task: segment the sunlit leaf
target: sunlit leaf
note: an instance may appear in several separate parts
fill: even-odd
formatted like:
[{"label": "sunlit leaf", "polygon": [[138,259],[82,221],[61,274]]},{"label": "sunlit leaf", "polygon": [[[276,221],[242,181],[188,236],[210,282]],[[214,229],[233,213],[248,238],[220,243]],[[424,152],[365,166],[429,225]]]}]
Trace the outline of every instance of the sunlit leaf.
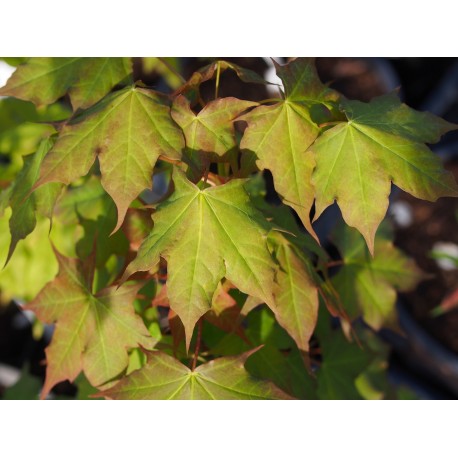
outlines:
[{"label": "sunlit leaf", "polygon": [[27,307],[35,312],[41,321],[57,324],[50,346],[46,349],[47,365],[46,378],[41,397],[46,396],[55,384],[66,379],[73,381],[82,369],[92,386],[99,386],[120,375],[128,365],[128,349],[141,345],[146,348],[152,348],[156,342],[149,334],[140,317],[135,314],[132,303],[142,284],[126,285],[119,288],[113,286],[92,294],[92,273],[90,267],[77,260],[64,257],[56,252],[59,263],[59,273],[55,279],[47,285]]},{"label": "sunlit leaf", "polygon": [[129,76],[132,72],[130,59],[113,57],[97,58],[50,58],[37,57],[28,59],[24,64],[20,65],[4,87],[0,89],[0,95],[7,95],[34,102],[38,106],[52,103],[69,92],[72,103],[74,109],[89,107],[98,101],[110,91],[113,87],[122,82],[130,83]]},{"label": "sunlit leaf", "polygon": [[316,189],[316,220],[328,206],[337,201],[347,224],[358,229],[364,237],[372,254],[374,253],[374,239],[376,231],[386,213],[392,183],[416,197],[427,200],[434,201],[443,196],[458,196],[458,187],[451,174],[445,171],[439,158],[432,153],[424,143],[436,143],[442,134],[458,127],[428,113],[420,113],[402,104],[395,93],[376,98],[369,103],[354,101],[342,101],[341,106],[347,117],[347,122],[342,122],[323,133],[311,147],[316,163],[316,168],[313,174],[313,182]]},{"label": "sunlit leaf", "polygon": [[171,399],[210,400],[214,399],[229,400],[291,399],[291,397],[269,382],[253,378],[244,368],[245,361],[254,351],[250,351],[238,356],[220,358],[199,366],[193,371],[175,359],[161,352],[149,353],[147,365],[123,379],[111,389],[99,393],[110,399]]},{"label": "sunlit leaf", "polygon": [[118,209],[118,220],[115,230],[121,225],[128,207],[141,191],[152,186],[152,171],[158,157],[162,155],[179,160],[184,143],[181,131],[171,118],[167,98],[152,91],[140,88],[128,88],[112,94],[74,120],[63,128],[55,145],[43,163],[39,180],[36,186],[55,181],[67,184],[82,176],[86,175],[97,157],[99,161],[102,174],[102,185],[114,200]]},{"label": "sunlit leaf", "polygon": [[272,172],[275,188],[282,198],[284,203],[290,206],[296,211],[307,230],[315,237],[315,233],[311,225],[309,215],[314,199],[314,190],[311,182],[312,172],[315,166],[315,159],[308,149],[321,132],[314,118],[314,113],[327,110],[326,103],[337,98],[336,94],[320,82],[312,59],[301,58],[295,60],[284,66],[277,66],[277,73],[284,83],[285,89],[285,98],[274,105],[262,106],[239,118],[248,123],[241,142],[241,148],[244,153],[242,168],[250,171],[255,160],[259,169],[268,169]]},{"label": "sunlit leaf", "polygon": [[231,97],[218,99],[210,102],[196,115],[191,109],[189,100],[182,96],[178,96],[174,101],[172,109],[172,116],[175,121],[182,129],[186,140],[186,149],[185,160],[196,170],[192,173],[200,178],[206,165],[211,161],[217,160],[235,149],[237,145],[234,132],[233,120],[245,110],[258,104],[241,100]]},{"label": "sunlit leaf", "polygon": [[171,308],[179,315],[185,327],[188,347],[195,323],[210,308],[213,295],[221,279],[225,277],[241,290],[260,298],[273,307],[272,289],[274,280],[273,262],[268,251],[266,238],[268,227],[261,214],[252,206],[244,189],[242,180],[234,180],[225,185],[213,187],[202,190],[186,179],[180,170],[175,169],[173,177],[175,190],[171,197],[159,206],[153,217],[154,227],[152,232],[139,249],[137,257],[127,268],[124,278],[137,271],[147,271],[158,263],[161,255],[168,261],[168,270],[167,290]]}]

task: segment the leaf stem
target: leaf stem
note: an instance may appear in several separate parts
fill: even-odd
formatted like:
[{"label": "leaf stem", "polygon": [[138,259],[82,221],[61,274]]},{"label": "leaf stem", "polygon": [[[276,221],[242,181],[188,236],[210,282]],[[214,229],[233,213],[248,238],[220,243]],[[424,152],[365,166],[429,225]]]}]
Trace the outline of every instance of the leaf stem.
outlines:
[{"label": "leaf stem", "polygon": [[219,86],[220,78],[221,67],[220,66],[220,61],[218,61],[217,64],[216,74],[215,91],[215,99],[219,98],[218,97]]},{"label": "leaf stem", "polygon": [[203,322],[202,318],[200,318],[197,324],[198,328],[197,332],[197,336],[194,353],[193,358],[191,362],[191,370],[193,371],[195,370],[198,358],[200,347],[202,332]]}]

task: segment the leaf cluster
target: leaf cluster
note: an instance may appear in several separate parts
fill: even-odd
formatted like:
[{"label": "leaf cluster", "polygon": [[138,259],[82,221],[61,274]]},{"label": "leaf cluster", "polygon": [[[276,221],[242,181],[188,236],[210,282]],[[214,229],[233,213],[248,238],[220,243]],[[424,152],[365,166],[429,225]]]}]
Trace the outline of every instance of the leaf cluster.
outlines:
[{"label": "leaf cluster", "polygon": [[[42,233],[58,274],[44,279],[41,292],[29,294],[27,307],[43,322],[56,325],[47,353],[47,374],[41,397],[46,397],[59,381],[76,379],[81,372],[103,397],[114,399],[206,399],[377,398],[398,396],[385,381],[386,350],[373,332],[387,326],[397,329],[395,305],[397,291],[413,289],[424,274],[392,244],[389,230],[384,223],[392,183],[418,198],[434,201],[441,196],[458,196],[458,186],[427,146],[457,127],[429,113],[420,113],[404,105],[394,92],[365,103],[349,100],[320,81],[313,59],[299,58],[275,67],[283,85],[276,98],[260,102],[217,96],[219,81],[225,71],[235,72],[243,84],[267,84],[258,74],[226,61],[213,61],[181,84],[167,61],[145,59],[143,65],[168,70],[173,92],[165,95],[134,80],[131,58],[32,58],[24,60],[0,92],[5,106],[28,107],[29,117],[8,128],[20,136],[22,123],[41,123],[27,150],[7,150],[11,160],[19,156],[18,165],[10,170],[0,197],[1,226],[9,235],[1,247],[6,268],[0,275],[0,283],[34,235],[50,219],[49,234]],[[311,225],[336,201],[346,224],[336,224],[332,242],[341,256],[333,260]],[[270,171],[281,206],[266,200],[265,170]],[[216,99],[203,101],[200,85],[215,80]]]}]

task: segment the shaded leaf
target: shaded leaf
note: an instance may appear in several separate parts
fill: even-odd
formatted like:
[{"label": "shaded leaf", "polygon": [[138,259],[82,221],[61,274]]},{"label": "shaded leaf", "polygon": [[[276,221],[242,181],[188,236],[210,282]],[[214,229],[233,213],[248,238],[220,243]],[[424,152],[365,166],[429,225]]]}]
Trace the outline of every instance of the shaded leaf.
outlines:
[{"label": "shaded leaf", "polygon": [[10,259],[15,249],[18,242],[26,237],[33,231],[36,225],[36,211],[50,218],[52,214],[55,203],[62,189],[61,185],[57,183],[50,183],[37,190],[31,195],[29,195],[38,177],[40,165],[54,142],[50,138],[42,141],[37,151],[33,156],[29,158],[11,186],[8,190],[2,192],[0,208],[1,214],[7,206],[11,206],[12,212],[9,222],[9,226],[11,235],[11,242],[5,264],[6,265]]},{"label": "shaded leaf", "polygon": [[27,307],[35,312],[41,321],[57,324],[50,346],[46,349],[47,363],[46,381],[43,388],[42,397],[46,396],[55,384],[66,379],[73,381],[82,369],[92,386],[99,386],[106,383],[123,372],[128,364],[128,349],[141,345],[146,348],[152,348],[156,341],[149,334],[140,317],[135,315],[132,303],[141,284],[110,287],[93,294],[91,282],[92,273],[87,266],[75,259],[66,258],[55,251],[59,264],[59,273],[55,279],[47,285]]},{"label": "shaded leaf", "polygon": [[423,274],[412,260],[405,256],[401,251],[394,247],[386,231],[381,231],[375,238],[376,255],[371,257],[364,240],[358,232],[341,223],[335,231],[334,240],[343,258],[343,266],[332,279],[332,283],[339,294],[346,311],[352,319],[362,314],[363,318],[372,328],[379,330],[382,326],[391,326],[397,329],[397,317],[395,307],[396,291],[407,291],[413,289],[422,278]]},{"label": "shaded leaf", "polygon": [[356,378],[361,374],[371,361],[372,354],[366,349],[362,349],[355,343],[348,342],[339,330],[329,332],[325,339],[321,340],[322,355],[323,361],[317,375],[317,382],[318,384],[317,393],[320,399],[332,400],[349,399],[362,399],[361,395],[357,389],[355,383]]},{"label": "shaded leaf", "polygon": [[130,244],[130,248],[137,252],[141,244],[151,231],[153,226],[151,215],[151,212],[145,209],[138,209],[129,209],[126,216],[122,229]]},{"label": "shaded leaf", "polygon": [[316,392],[316,381],[307,371],[304,365],[300,352],[296,349],[286,354],[277,349],[271,345],[266,345],[250,357],[246,364],[246,369],[253,375],[260,378],[270,380],[281,389],[298,399],[317,399]]},{"label": "shaded leaf", "polygon": [[237,147],[234,131],[233,119],[247,109],[256,105],[257,103],[240,100],[232,97],[218,99],[210,102],[196,115],[191,109],[189,100],[182,96],[178,96],[174,101],[171,114],[173,118],[183,131],[186,142],[186,152],[184,158],[193,169],[193,176],[201,177],[205,168],[210,161],[218,160]]},{"label": "shaded leaf", "polygon": [[240,314],[241,310],[238,306],[236,300],[230,295],[229,291],[232,286],[226,281],[224,285],[219,284],[213,296],[211,309],[205,314],[205,320],[218,327],[226,332],[230,333],[234,332],[242,338],[246,340],[244,332],[240,322]]},{"label": "shaded leaf", "polygon": [[158,93],[140,88],[126,88],[107,97],[63,128],[55,145],[43,163],[36,187],[48,182],[60,182],[69,184],[76,179],[87,174],[94,161],[98,156],[102,175],[102,185],[115,202],[118,210],[118,221],[114,232],[120,227],[130,203],[146,188],[151,188],[153,168],[159,156],[163,155],[173,159],[179,159],[184,143],[181,131],[171,118],[167,99]]},{"label": "shaded leaf", "polygon": [[194,72],[190,79],[175,91],[175,95],[184,94],[191,98],[199,89],[200,85],[204,82],[216,77],[217,69],[219,68],[221,73],[228,69],[233,70],[242,81],[247,83],[264,84],[270,84],[261,77],[256,72],[242,67],[230,62],[220,60],[212,63]]},{"label": "shaded leaf", "polygon": [[198,367],[193,371],[178,361],[165,353],[157,352],[149,353],[146,366],[123,379],[111,389],[99,393],[109,399],[167,399],[210,400],[214,399],[225,400],[287,399],[293,399],[270,382],[259,380],[251,376],[244,368],[245,361],[254,352],[252,350],[239,356],[219,358]]},{"label": "shaded leaf", "polygon": [[458,196],[458,188],[451,174],[445,171],[439,158],[432,153],[424,144],[437,142],[442,134],[458,127],[428,113],[420,113],[402,104],[394,92],[374,99],[368,103],[356,101],[342,101],[341,106],[349,121],[340,123],[323,133],[310,149],[315,158],[316,168],[313,174],[313,182],[316,189],[316,220],[328,206],[337,201],[347,224],[358,229],[365,238],[371,253],[374,254],[374,239],[376,231],[388,208],[388,199],[392,183],[416,197],[427,200],[434,201],[443,196]]},{"label": "shaded leaf", "polygon": [[127,84],[132,81],[127,80],[132,71],[130,59],[113,57],[97,58],[64,58],[37,57],[29,59],[17,68],[15,72],[4,87],[0,89],[0,95],[17,97],[17,98],[33,102],[37,105],[45,105],[50,104],[69,92],[73,108],[86,108],[97,102],[115,86],[125,80]]},{"label": "shaded leaf", "polygon": [[225,277],[242,291],[260,298],[269,305],[273,306],[272,288],[274,280],[273,262],[268,251],[266,237],[268,228],[261,214],[252,206],[244,189],[242,180],[234,180],[224,185],[201,190],[187,179],[180,170],[175,168],[173,176],[175,191],[172,196],[160,205],[153,217],[154,227],[152,232],[139,249],[137,257],[128,267],[124,275],[124,279],[137,271],[146,271],[154,267],[162,256],[168,261],[167,289],[171,308],[179,315],[186,329],[186,339],[188,348],[194,326],[198,319],[210,309],[213,296],[221,279]]},{"label": "shaded leaf", "polygon": [[285,203],[296,211],[307,230],[316,237],[310,222],[310,212],[314,198],[314,190],[311,182],[312,172],[315,166],[315,159],[308,149],[321,132],[313,117],[313,110],[326,110],[325,103],[337,98],[336,94],[320,82],[312,59],[301,58],[295,60],[284,66],[277,66],[277,73],[284,83],[285,89],[285,99],[273,105],[259,107],[237,119],[248,122],[240,146],[246,157],[242,161],[242,168],[247,172],[253,169],[252,165],[254,160],[260,169],[268,169],[272,172],[275,188]]}]

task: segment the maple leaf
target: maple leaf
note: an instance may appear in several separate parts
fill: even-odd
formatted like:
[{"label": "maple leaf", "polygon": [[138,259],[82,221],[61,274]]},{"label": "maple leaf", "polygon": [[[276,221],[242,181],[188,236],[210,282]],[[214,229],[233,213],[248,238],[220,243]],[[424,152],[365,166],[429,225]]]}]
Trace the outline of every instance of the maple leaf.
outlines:
[{"label": "maple leaf", "polygon": [[451,174],[444,170],[440,160],[423,143],[436,143],[442,134],[458,127],[428,113],[420,113],[402,104],[394,92],[374,99],[368,103],[356,101],[342,101],[341,106],[349,121],[340,123],[323,133],[309,149],[315,155],[316,168],[313,174],[313,182],[316,189],[316,208],[315,221],[327,207],[336,201],[347,224],[358,229],[366,240],[371,254],[374,254],[374,239],[376,231],[388,208],[388,197],[393,183],[405,191],[418,198],[434,201],[443,196],[458,196],[458,188]]},{"label": "maple leaf", "polygon": [[2,193],[0,200],[0,214],[2,214],[6,207],[10,206],[12,210],[9,225],[11,236],[11,242],[5,264],[6,265],[10,259],[15,249],[18,242],[23,239],[33,231],[36,225],[37,219],[37,213],[47,217],[51,218],[56,201],[62,189],[61,185],[57,183],[50,183],[36,190],[33,194],[29,195],[33,186],[37,180],[40,166],[44,158],[53,144],[52,139],[45,139],[40,144],[37,151],[31,157],[27,158],[23,168],[9,188]]},{"label": "maple leaf", "polygon": [[396,291],[407,291],[413,289],[424,276],[413,260],[410,259],[394,246],[389,238],[388,229],[384,225],[375,238],[376,255],[372,258],[368,251],[364,240],[358,232],[342,223],[335,231],[334,240],[343,258],[343,266],[331,280],[338,293],[346,311],[353,319],[361,314],[366,323],[377,330],[384,326],[390,326],[397,329],[397,322],[395,306],[396,296]]},{"label": "maple leaf", "polygon": [[98,393],[108,398],[113,399],[190,400],[252,400],[271,399],[284,400],[293,399],[270,382],[254,378],[244,368],[245,361],[256,349],[237,356],[219,358],[199,366],[193,371],[174,358],[162,352],[149,352],[147,364],[141,369],[124,378],[112,388]]},{"label": "maple leaf", "polygon": [[73,108],[87,108],[102,99],[113,87],[122,82],[131,83],[129,77],[132,72],[132,65],[129,58],[106,57],[102,58],[66,58],[37,57],[28,59],[24,64],[20,65],[4,87],[0,89],[0,95],[17,97],[24,100],[31,101],[37,105],[46,105],[55,101],[69,92]]},{"label": "maple leaf", "polygon": [[311,182],[312,172],[315,166],[314,156],[307,150],[319,135],[320,130],[314,119],[315,113],[328,110],[325,106],[328,102],[336,99],[338,95],[320,82],[312,59],[299,58],[284,66],[276,65],[278,76],[282,79],[285,90],[285,99],[273,105],[259,107],[237,119],[246,121],[248,125],[242,138],[240,147],[244,153],[242,168],[248,171],[252,169],[251,161],[255,160],[260,169],[268,169],[272,172],[275,188],[285,203],[296,211],[307,230],[316,238],[309,216],[314,199],[314,190]]},{"label": "maple leaf", "polygon": [[194,95],[198,92],[200,85],[216,76],[219,72],[223,72],[228,69],[234,71],[240,79],[242,81],[247,83],[262,84],[270,84],[261,77],[255,72],[237,65],[233,63],[222,60],[217,60],[193,73],[189,80],[176,90],[174,94],[176,96],[184,93],[189,98],[195,98]]},{"label": "maple leaf", "polygon": [[272,288],[274,281],[274,265],[267,247],[268,226],[260,213],[253,207],[243,186],[245,180],[233,180],[226,184],[201,190],[187,179],[179,169],[174,168],[173,177],[175,191],[166,201],[159,205],[154,217],[154,228],[150,235],[142,244],[135,259],[127,268],[123,278],[127,278],[136,271],[148,271],[157,264],[161,255],[168,261],[168,270],[167,290],[171,308],[177,313],[185,326],[187,347],[188,349],[194,326],[197,321],[211,306],[213,296],[221,279],[225,277],[242,291],[260,298],[273,308]]},{"label": "maple leaf", "polygon": [[301,351],[308,352],[309,348],[309,342],[316,325],[318,313],[318,290],[312,273],[313,269],[295,247],[282,235],[278,233],[272,233],[268,240],[274,244],[275,257],[279,265],[276,276],[276,283],[274,289],[274,295],[276,306],[274,312],[278,322],[292,337]]},{"label": "maple leaf", "polygon": [[321,344],[323,361],[317,375],[317,393],[320,399],[328,400],[351,399],[362,399],[361,395],[358,391],[355,385],[355,379],[368,365],[373,357],[367,348],[362,348],[356,343],[348,342],[339,330],[328,332],[325,338],[321,340]]},{"label": "maple leaf", "polygon": [[94,161],[98,156],[102,175],[102,185],[115,202],[118,210],[118,220],[113,232],[117,231],[122,223],[128,207],[141,191],[152,186],[152,172],[157,159],[161,155],[174,159],[180,159],[184,141],[181,131],[171,118],[168,99],[161,94],[145,89],[131,87],[111,94],[96,105],[63,127],[56,143],[43,162],[40,177],[34,188],[48,182],[60,182],[69,184],[76,179],[87,174]]},{"label": "maple leaf", "polygon": [[73,381],[82,369],[93,386],[99,386],[120,375],[128,366],[128,350],[140,346],[151,349],[156,342],[149,334],[140,317],[135,314],[132,303],[142,284],[107,287],[96,294],[92,293],[92,284],[93,268],[76,259],[67,258],[55,251],[59,266],[59,273],[53,281],[47,284],[33,301],[27,307],[35,312],[41,321],[48,323],[57,323],[50,346],[46,349],[47,363],[46,378],[42,393],[43,399],[55,384],[66,379]]},{"label": "maple leaf", "polygon": [[201,177],[204,169],[211,160],[220,161],[223,156],[237,148],[234,132],[233,120],[245,110],[258,104],[257,103],[237,99],[233,97],[222,98],[211,101],[197,115],[191,110],[190,103],[185,97],[180,95],[174,101],[171,113],[172,117],[183,131],[186,142],[186,149],[185,158],[193,169],[193,176]]}]

